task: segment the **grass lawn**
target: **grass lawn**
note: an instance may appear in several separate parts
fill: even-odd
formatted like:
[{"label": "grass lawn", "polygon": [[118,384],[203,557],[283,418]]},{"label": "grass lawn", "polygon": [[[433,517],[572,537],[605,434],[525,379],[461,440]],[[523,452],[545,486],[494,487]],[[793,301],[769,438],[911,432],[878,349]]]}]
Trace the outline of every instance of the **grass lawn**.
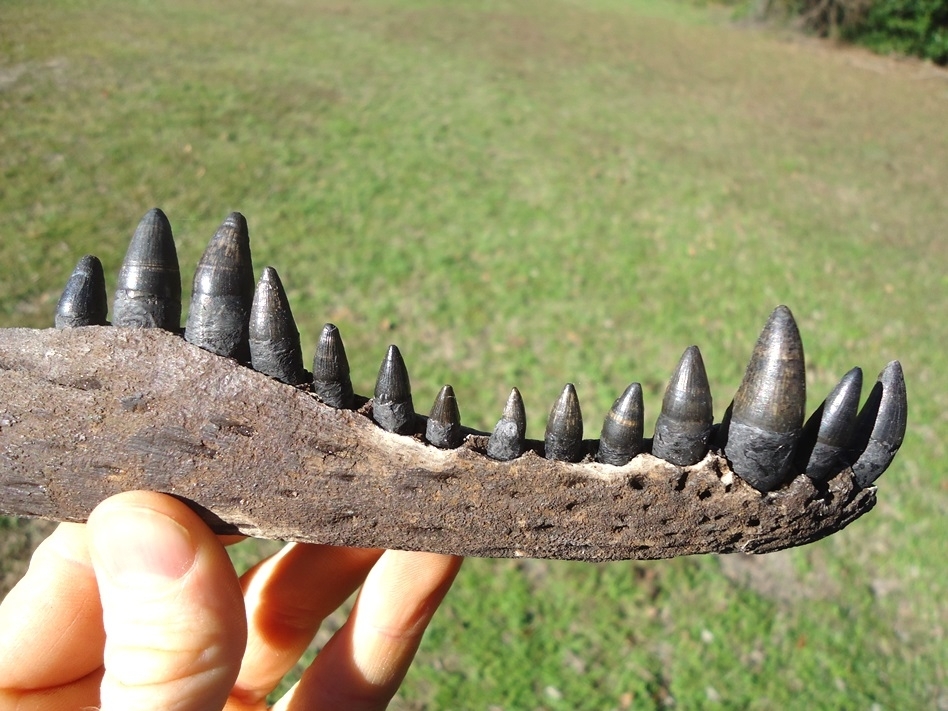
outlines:
[{"label": "grass lawn", "polygon": [[730,556],[595,565],[564,562],[469,560],[428,635],[393,709],[561,709],[948,709],[948,476],[945,472],[948,409],[946,236],[948,232],[948,74],[923,65],[778,38],[730,23],[720,11],[660,0],[422,2],[413,0],[238,0],[127,2],[111,0],[5,0],[0,7],[0,326],[48,327],[62,287],[78,257],[91,252],[102,258],[111,289],[131,232],[146,209],[160,205],[173,222],[185,283],[215,227],[231,209],[248,216],[257,272],[272,264],[286,285],[308,354],[326,320],[340,325],[358,391],[369,395],[385,347],[396,342],[407,359],[418,409],[426,411],[442,383],[453,384],[467,425],[491,428],[512,385],[525,395],[529,437],[542,438],[546,413],[567,380],[576,383],[591,438],[610,404],[631,380],[643,383],[649,436],[665,384],[682,351],[694,342],[702,349],[719,419],[737,386],[759,329],[776,304],[789,304],[805,338],[811,411],[850,367],[861,365],[870,383],[889,359],[902,360],[911,405],[903,452],[881,481],[877,509],[845,531],[805,548],[757,558]]}]

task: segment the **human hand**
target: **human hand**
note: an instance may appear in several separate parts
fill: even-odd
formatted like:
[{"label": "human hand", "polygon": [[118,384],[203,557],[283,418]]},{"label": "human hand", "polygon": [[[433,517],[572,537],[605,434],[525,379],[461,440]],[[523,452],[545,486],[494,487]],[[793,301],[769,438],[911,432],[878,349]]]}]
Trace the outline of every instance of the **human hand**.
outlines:
[{"label": "human hand", "polygon": [[188,506],[170,496],[148,492],[130,492],[112,497],[95,508],[87,524],[63,524],[36,550],[28,572],[0,605],[0,709],[56,711],[98,707],[102,711],[258,711],[267,708],[266,697],[300,658],[324,618],[362,584],[354,610],[289,693],[274,706],[275,711],[326,709],[354,711],[385,708],[405,675],[427,625],[458,572],[462,559],[436,554],[292,544],[238,578],[222,543]]}]

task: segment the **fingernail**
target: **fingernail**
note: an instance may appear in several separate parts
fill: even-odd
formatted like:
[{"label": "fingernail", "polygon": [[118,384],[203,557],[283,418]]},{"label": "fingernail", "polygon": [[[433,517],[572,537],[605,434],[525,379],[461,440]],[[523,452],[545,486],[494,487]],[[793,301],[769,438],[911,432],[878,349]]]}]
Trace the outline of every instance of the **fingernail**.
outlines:
[{"label": "fingernail", "polygon": [[180,578],[192,568],[197,554],[196,548],[187,530],[174,520],[152,509],[141,507],[136,507],[107,512],[95,521],[93,545],[95,561],[113,585],[125,588],[141,588],[167,585]]}]

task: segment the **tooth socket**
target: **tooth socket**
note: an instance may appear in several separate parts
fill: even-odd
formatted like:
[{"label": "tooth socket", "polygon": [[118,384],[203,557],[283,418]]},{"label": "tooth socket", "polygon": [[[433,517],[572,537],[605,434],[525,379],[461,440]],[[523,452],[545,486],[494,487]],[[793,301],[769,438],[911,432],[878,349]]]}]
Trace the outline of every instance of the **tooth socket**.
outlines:
[{"label": "tooth socket", "polygon": [[228,216],[215,233],[199,262],[194,277],[191,302],[185,332],[185,339],[196,346],[221,356],[233,358],[245,363],[249,361],[249,322],[255,289],[247,223],[241,214],[235,212]]},{"label": "tooth socket", "polygon": [[107,296],[102,265],[98,257],[87,255],[79,260],[68,282],[58,303],[55,315],[55,327],[59,329],[88,326],[103,326],[107,324]]},{"label": "tooth socket", "polygon": [[309,380],[303,365],[299,333],[292,315],[284,289],[277,273],[272,267],[267,267],[264,271],[256,290],[251,312],[249,328],[249,346],[252,369],[291,385],[299,385]]},{"label": "tooth socket", "polygon": [[177,256],[170,224],[162,211],[156,208],[147,213],[140,222],[134,234],[120,270],[113,307],[113,325],[119,327],[159,328],[175,332],[180,329],[181,309],[181,282]]},{"label": "tooth socket", "polygon": [[862,384],[862,371],[858,368],[852,368],[840,381],[810,418],[804,426],[796,452],[794,470],[803,472],[815,481],[827,481],[840,471],[848,466],[848,449],[852,441]]},{"label": "tooth socket", "polygon": [[351,381],[349,364],[343,343],[337,327],[332,324],[326,324],[322,330],[313,361],[313,377],[312,390],[322,402],[336,409],[351,409],[353,401],[353,387]]},{"label": "tooth socket", "polygon": [[426,427],[426,438],[428,442],[437,447],[445,449],[453,449],[459,447],[463,438],[461,430],[460,415],[455,394],[451,385],[446,385],[442,389],[435,401],[429,416]]},{"label": "tooth socket", "polygon": [[706,372],[699,349],[692,345],[683,354],[669,382],[663,400],[662,410],[656,422],[652,450],[653,455],[677,466],[690,466],[702,460],[707,453],[713,418],[713,404]]},{"label": "tooth socket", "polygon": [[641,385],[633,382],[615,402],[607,414],[603,424],[596,460],[601,463],[616,466],[623,466],[641,452],[643,444],[643,417],[644,409]]},{"label": "tooth socket", "polygon": [[579,462],[583,456],[583,427],[582,416],[577,394],[573,385],[568,382],[551,411],[546,429],[544,441],[544,455],[546,459],[568,462]]},{"label": "tooth socket", "polygon": [[802,343],[791,313],[785,306],[780,306],[772,313],[757,342],[742,383],[734,399],[725,452],[734,472],[752,486],[762,492],[772,491],[786,484],[793,476],[794,453],[802,431],[805,401],[805,373]]},{"label": "tooth socket", "polygon": [[501,461],[509,461],[517,458],[522,455],[525,449],[526,421],[525,409],[521,394],[517,388],[512,388],[504,409],[502,417],[497,423],[488,441],[486,452],[489,457]]},{"label": "tooth socket", "polygon": [[375,422],[387,431],[404,435],[412,434],[415,430],[415,413],[412,401],[409,377],[404,361],[397,347],[391,345],[379,370],[373,401],[372,415]]},{"label": "tooth socket", "polygon": [[902,444],[907,422],[907,395],[901,366],[898,361],[892,361],[882,371],[858,417],[851,449],[852,467],[857,484],[862,487],[868,487],[886,471]]}]

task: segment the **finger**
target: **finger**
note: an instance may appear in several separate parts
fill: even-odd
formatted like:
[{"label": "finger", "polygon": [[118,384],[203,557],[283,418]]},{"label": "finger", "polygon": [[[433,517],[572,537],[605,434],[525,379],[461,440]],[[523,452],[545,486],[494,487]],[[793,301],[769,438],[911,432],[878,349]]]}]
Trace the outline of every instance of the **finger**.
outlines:
[{"label": "finger", "polygon": [[35,551],[26,576],[9,592],[0,609],[0,689],[34,690],[61,686],[82,679],[101,666],[104,635],[98,589],[88,552],[86,527],[78,524],[61,524]]},{"label": "finger", "polygon": [[78,709],[94,709],[98,707],[99,691],[103,670],[100,666],[90,674],[63,686],[28,691],[0,690],[0,709],[16,709],[16,711],[74,711]]},{"label": "finger", "polygon": [[186,506],[172,497],[148,492],[129,492],[109,498],[95,509],[89,519],[90,551],[100,589],[106,635],[104,662],[106,671],[101,686],[101,710],[173,711],[204,711],[222,708],[235,679],[246,639],[244,610],[238,580],[224,548],[206,525]]},{"label": "finger", "polygon": [[248,643],[232,698],[250,706],[262,701],[294,666],[312,640],[324,618],[341,605],[363,581],[371,568],[382,554],[380,550],[345,548],[321,545],[289,544],[278,553],[249,571],[242,579],[248,623]]},{"label": "finger", "polygon": [[324,648],[293,690],[274,708],[286,711],[344,709],[351,711],[369,711],[386,708],[405,675],[430,620],[454,579],[462,562],[461,558],[431,553],[396,551],[386,551],[368,575],[349,619]]}]

